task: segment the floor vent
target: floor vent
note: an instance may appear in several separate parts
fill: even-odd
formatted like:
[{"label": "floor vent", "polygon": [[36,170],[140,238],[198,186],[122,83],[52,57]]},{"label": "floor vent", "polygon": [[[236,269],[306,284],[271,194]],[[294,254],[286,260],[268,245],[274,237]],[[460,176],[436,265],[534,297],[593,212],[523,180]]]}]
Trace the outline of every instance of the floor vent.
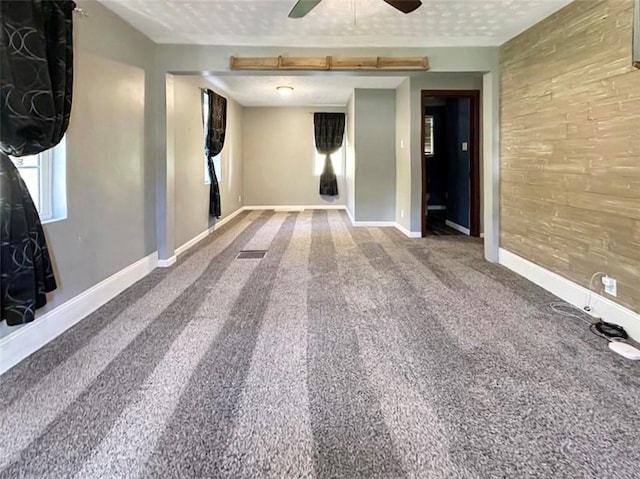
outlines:
[{"label": "floor vent", "polygon": [[237,255],[236,259],[260,259],[264,258],[267,252],[266,250],[243,250]]}]

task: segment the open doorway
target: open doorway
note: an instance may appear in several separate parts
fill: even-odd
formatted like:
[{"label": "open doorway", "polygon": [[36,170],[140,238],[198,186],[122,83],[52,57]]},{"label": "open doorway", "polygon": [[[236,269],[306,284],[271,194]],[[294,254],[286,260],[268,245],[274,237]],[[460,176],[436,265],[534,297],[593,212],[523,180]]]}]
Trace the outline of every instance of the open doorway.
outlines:
[{"label": "open doorway", "polygon": [[421,100],[422,124],[422,236],[433,235],[469,235],[475,237],[480,237],[480,166],[479,155],[480,127],[479,110],[480,92],[476,90],[423,90]]}]

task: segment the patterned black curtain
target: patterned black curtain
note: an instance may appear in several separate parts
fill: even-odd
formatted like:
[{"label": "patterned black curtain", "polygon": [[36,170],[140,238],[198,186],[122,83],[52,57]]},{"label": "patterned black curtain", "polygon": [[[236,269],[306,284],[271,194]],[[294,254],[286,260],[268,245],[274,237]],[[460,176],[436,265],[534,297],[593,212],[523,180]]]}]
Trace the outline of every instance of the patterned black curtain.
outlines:
[{"label": "patterned black curtain", "polygon": [[213,158],[219,154],[222,150],[224,145],[226,133],[227,99],[210,90],[207,90],[209,112],[209,116],[207,124],[207,136],[205,144],[205,150],[210,180],[209,214],[212,217],[220,218],[221,214],[221,205],[219,187],[214,165]]},{"label": "patterned black curtain", "polygon": [[345,113],[314,113],[314,120],[315,143],[318,153],[326,155],[324,169],[321,175],[319,193],[328,196],[338,196],[337,178],[334,171],[331,159],[331,154],[334,153],[342,146],[345,126]]},{"label": "patterned black curtain", "polygon": [[67,129],[71,108],[73,72],[72,15],[76,3],[67,0],[1,0],[0,5],[0,271],[0,320],[5,319],[10,326],[33,321],[36,309],[46,305],[45,293],[54,290],[56,286],[46,242],[37,211],[18,170],[7,155],[21,156],[38,154],[59,144]]}]

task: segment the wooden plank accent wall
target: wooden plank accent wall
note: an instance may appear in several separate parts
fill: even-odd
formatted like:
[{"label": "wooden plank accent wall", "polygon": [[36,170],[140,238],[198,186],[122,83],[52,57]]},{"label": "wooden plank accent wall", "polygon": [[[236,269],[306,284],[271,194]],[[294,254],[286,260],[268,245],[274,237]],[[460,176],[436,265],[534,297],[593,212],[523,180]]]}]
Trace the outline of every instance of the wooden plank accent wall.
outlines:
[{"label": "wooden plank accent wall", "polygon": [[[501,164],[500,239],[502,247],[586,287],[593,273],[601,270],[618,280],[618,297],[612,299],[640,314],[640,72],[632,66],[632,29],[634,0],[577,0],[502,46],[500,53],[501,88],[501,133],[500,146]],[[602,292],[602,283],[598,281],[597,288]]]}]

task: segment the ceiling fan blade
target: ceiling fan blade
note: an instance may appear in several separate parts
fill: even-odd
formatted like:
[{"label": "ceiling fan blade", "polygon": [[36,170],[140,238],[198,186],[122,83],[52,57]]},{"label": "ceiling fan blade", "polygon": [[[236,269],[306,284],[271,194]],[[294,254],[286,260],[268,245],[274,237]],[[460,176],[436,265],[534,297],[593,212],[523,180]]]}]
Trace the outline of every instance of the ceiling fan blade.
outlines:
[{"label": "ceiling fan blade", "polygon": [[308,14],[311,10],[317,6],[322,0],[298,0],[297,2],[290,12],[288,16],[290,18],[301,18]]},{"label": "ceiling fan blade", "polygon": [[422,2],[419,0],[383,0],[388,4],[392,6],[402,12],[406,14],[412,12],[421,6]]}]

